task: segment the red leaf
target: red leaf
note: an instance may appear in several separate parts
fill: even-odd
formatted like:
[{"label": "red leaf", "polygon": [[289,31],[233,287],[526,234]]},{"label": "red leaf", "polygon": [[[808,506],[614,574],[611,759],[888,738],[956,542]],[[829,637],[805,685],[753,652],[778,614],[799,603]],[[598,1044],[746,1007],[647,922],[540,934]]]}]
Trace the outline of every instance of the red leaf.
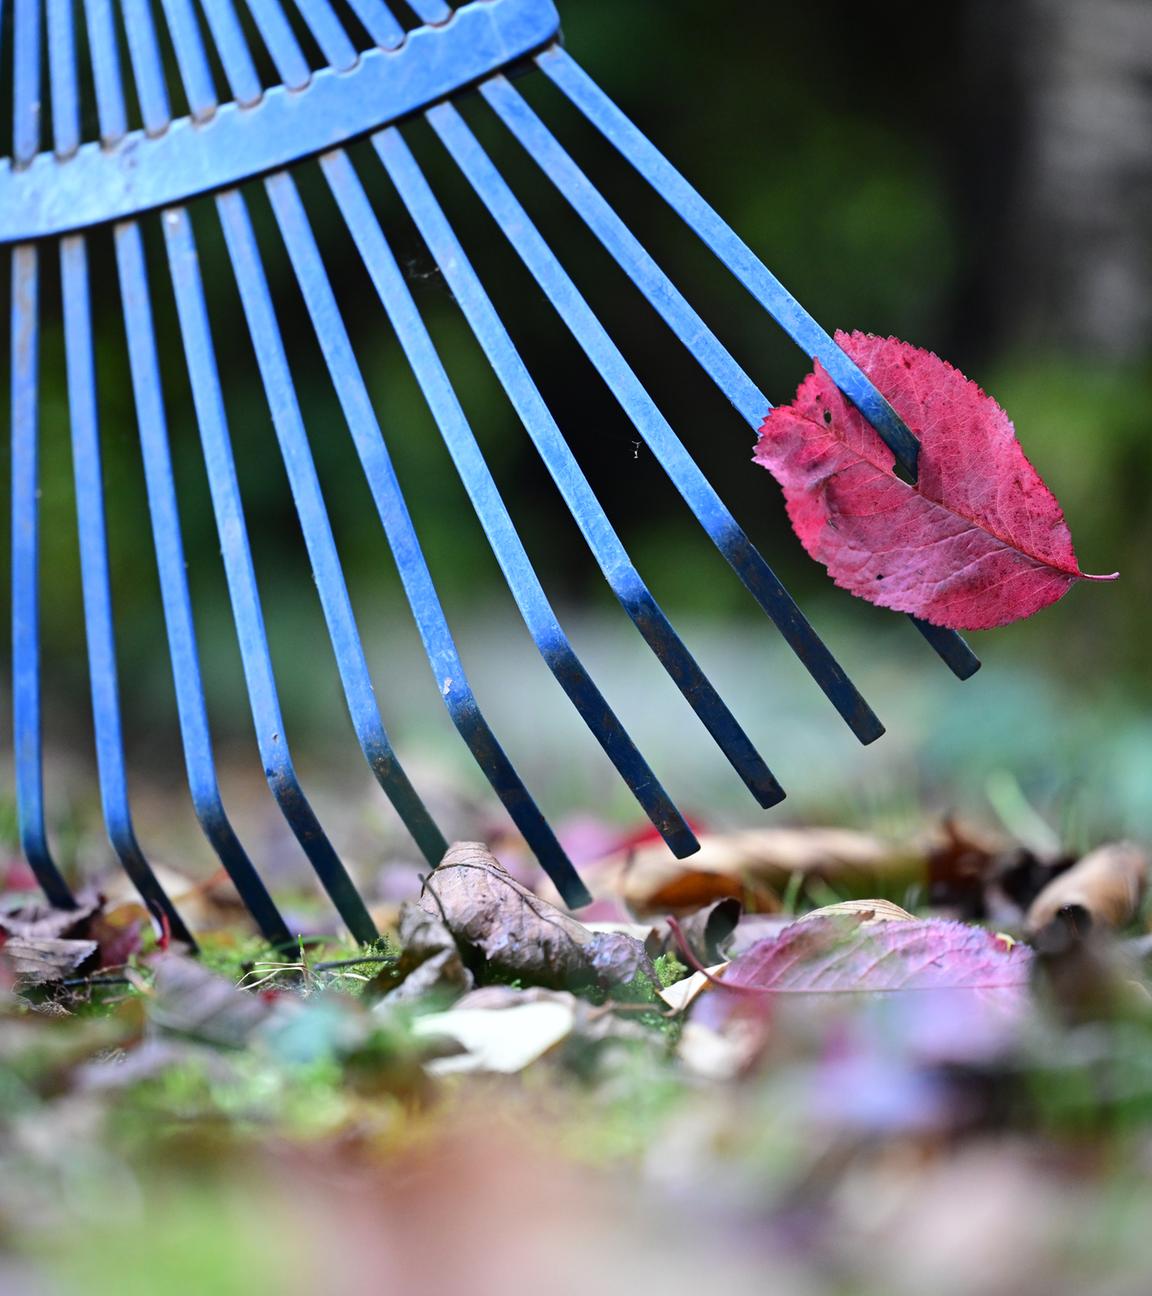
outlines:
[{"label": "red leaf", "polygon": [[891,338],[837,332],[836,339],[887,398],[920,441],[919,478],[915,487],[894,476],[894,454],[817,363],[791,404],[773,409],[763,424],[754,458],[782,484],[792,525],[808,553],[826,566],[836,584],[882,607],[911,613],[932,623],[957,629],[985,629],[1020,619],[1059,599],[1077,579],[1110,580],[1081,573],[1061,507],[1024,455],[1007,414],[974,383],[933,354]]},{"label": "red leaf", "polygon": [[1004,1006],[1019,1006],[1023,1000],[1030,976],[1031,950],[974,926],[945,920],[869,921],[869,914],[814,916],[794,923],[777,937],[762,940],[732,962],[719,979],[726,985],[775,993],[887,993],[905,991],[969,991],[997,1000]]}]

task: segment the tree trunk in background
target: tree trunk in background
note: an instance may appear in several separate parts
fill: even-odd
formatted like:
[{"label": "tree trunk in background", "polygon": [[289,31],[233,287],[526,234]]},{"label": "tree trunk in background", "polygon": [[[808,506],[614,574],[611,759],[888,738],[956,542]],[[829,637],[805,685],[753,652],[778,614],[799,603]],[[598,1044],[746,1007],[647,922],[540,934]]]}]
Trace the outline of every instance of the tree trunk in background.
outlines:
[{"label": "tree trunk in background", "polygon": [[1023,0],[1013,5],[1017,86],[1025,113],[1011,192],[1004,196],[1011,210],[1002,291],[1008,342],[1058,347],[1117,361],[1138,357],[1152,350],[1152,0]]}]

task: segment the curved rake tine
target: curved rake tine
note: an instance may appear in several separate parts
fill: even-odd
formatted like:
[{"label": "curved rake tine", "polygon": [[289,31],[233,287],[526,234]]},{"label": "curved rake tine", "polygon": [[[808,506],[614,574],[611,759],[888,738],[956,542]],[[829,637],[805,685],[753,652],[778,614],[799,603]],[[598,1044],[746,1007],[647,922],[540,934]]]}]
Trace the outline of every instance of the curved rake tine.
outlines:
[{"label": "curved rake tine", "polygon": [[402,347],[523,618],[545,662],[671,849],[680,857],[698,849],[698,842],[578,659],[557,620],[521,542],[425,326],[368,201],[345,154],[326,154],[322,164],[335,196]]},{"label": "curved rake tine", "polygon": [[91,67],[94,83],[101,140],[106,145],[114,144],[127,134],[128,128],[120,65],[120,55],[111,0],[84,0]]},{"label": "curved rake tine", "polygon": [[73,909],[77,903],[51,856],[44,819],[42,730],[40,680],[39,591],[38,382],[38,253],[35,245],[20,245],[13,249],[11,295],[12,652],[13,727],[19,840],[31,869],[50,903],[57,908]]},{"label": "curved rake tine", "polygon": [[15,0],[13,43],[13,164],[19,168],[29,165],[39,151],[41,132],[41,0]]},{"label": "curved rake tine", "polygon": [[218,195],[216,203],[248,326],[336,660],[349,712],[359,741],[370,768],[430,864],[437,865],[448,847],[397,759],[383,725],[307,437],[255,235],[245,202],[237,190]]},{"label": "curved rake tine", "polygon": [[[915,480],[919,444],[889,403],[841,348],[767,269],[743,241],[569,55],[556,46],[536,57],[537,64],[560,90],[655,189],[807,354],[819,361],[843,392],[853,401],[892,450],[898,462]],[[959,679],[967,679],[979,669],[980,661],[957,632],[928,625],[913,617],[916,627]]]},{"label": "curved rake tine", "polygon": [[173,937],[194,946],[195,942],[147,862],[136,839],[130,813],[120,711],[105,523],[86,244],[82,234],[61,239],[60,250],[67,380],[70,412],[83,598],[100,791],[106,829],[115,853],[156,919]]},{"label": "curved rake tine", "polygon": [[192,0],[161,0],[191,116],[196,121],[209,120],[219,105],[213,77]]},{"label": "curved rake tine", "polygon": [[379,934],[361,898],[303,793],[288,750],[245,522],[192,227],[185,209],[166,210],[163,220],[170,269],[225,570],[260,755],[271,791],[321,882],[353,936],[365,944],[377,938]]},{"label": "curved rake tine", "polygon": [[407,6],[422,22],[433,25],[445,22],[451,18],[453,10],[444,0],[405,0]]},{"label": "curved rake tine", "polygon": [[404,42],[405,36],[404,28],[382,0],[348,0],[349,5],[376,45],[380,48],[387,50],[397,49]]},{"label": "curved rake tine", "polygon": [[121,0],[122,12],[131,63],[145,131],[149,135],[160,135],[171,124],[172,116],[152,13],[150,0]]},{"label": "curved rake tine", "polygon": [[[268,182],[269,194],[350,431],[442,697],[453,722],[521,833],[569,905],[576,908],[591,900],[574,869],[480,711],[444,615],[354,353],[304,211],[291,180],[277,176]],[[336,172],[348,163],[339,153]]]},{"label": "curved rake tine", "polygon": [[213,3],[203,6],[203,12],[234,99],[240,106],[251,106],[261,99],[263,92],[261,83],[241,25],[235,11],[233,0],[213,0]]},{"label": "curved rake tine", "polygon": [[714,490],[657,407],[455,108],[446,102],[428,111],[426,118],[593,364],[711,539],[862,743],[872,742],[884,732],[882,725]]},{"label": "curved rake tine", "polygon": [[359,61],[357,52],[328,0],[296,0],[297,7],[330,66],[340,71],[347,71]]},{"label": "curved rake tine", "polygon": [[[18,824],[21,847],[49,903],[59,908],[75,908],[75,898],[55,864],[48,844],[44,813],[39,611],[39,254],[35,243],[14,246],[11,258],[11,320],[12,670],[14,747]],[[16,0],[14,19],[13,165],[28,165],[40,148],[40,11],[39,0]],[[54,57],[59,57],[59,40],[50,38]]]},{"label": "curved rake tine", "polygon": [[[239,841],[224,811],[215,770],[192,616],[165,416],[143,242],[137,222],[117,224],[114,237],[138,426],[186,768],[197,820],[266,938],[278,946],[291,943],[291,934]],[[149,0],[124,0],[124,15],[129,37],[130,59],[146,130],[161,134],[171,122],[171,107]],[[208,72],[194,17],[185,0],[169,0],[169,8],[184,24],[176,26],[178,66],[202,73]],[[210,78],[199,90],[211,97],[199,105],[202,114],[216,107]]]},{"label": "curved rake tine", "polygon": [[223,808],[214,763],[186,571],[143,247],[139,228],[133,221],[116,226],[115,241],[136,410],[186,766],[195,811],[202,828],[264,936],[275,945],[290,945],[293,936],[236,836]]},{"label": "curved rake tine", "polygon": [[285,87],[290,90],[301,89],[311,81],[312,72],[278,0],[248,0],[248,8]]},{"label": "curved rake tine", "polygon": [[49,59],[54,151],[58,160],[68,159],[77,149],[81,140],[76,47],[73,6],[69,4],[49,4],[47,8]]},{"label": "curved rake tine", "polygon": [[397,130],[389,130],[374,136],[374,144],[389,175],[540,454],[617,598],[746,785],[765,809],[783,799],[782,789],[669,622],[639,575],[570,450],[410,150]]}]

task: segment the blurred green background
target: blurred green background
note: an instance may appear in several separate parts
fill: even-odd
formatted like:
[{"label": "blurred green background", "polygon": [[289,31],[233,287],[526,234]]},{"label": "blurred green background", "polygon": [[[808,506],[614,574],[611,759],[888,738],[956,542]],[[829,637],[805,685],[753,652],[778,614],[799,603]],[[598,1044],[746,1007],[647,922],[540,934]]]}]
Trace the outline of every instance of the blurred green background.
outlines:
[{"label": "blurred green background", "polygon": [[[902,1],[886,5],[584,0],[563,6],[567,45],[824,325],[895,335],[939,352],[1001,400],[1028,454],[1064,505],[1085,571],[1121,571],[1117,585],[1080,588],[1030,622],[972,638],[987,667],[970,684],[956,684],[905,622],[838,593],[793,539],[775,483],[749,461],[754,438],[485,106],[473,99],[461,107],[684,441],[888,724],[889,735],[868,752],[858,749],[710,545],[426,126],[404,129],[575,451],[646,578],[792,794],[781,815],[913,820],[930,808],[969,808],[1078,843],[1106,833],[1146,830],[1152,805],[1152,695],[1148,675],[1152,364],[1152,155],[1133,144],[1152,121],[1152,10],[1126,0],[1088,7],[1063,0],[963,0],[931,11]],[[627,823],[637,814],[535,654],[429,415],[317,168],[297,173],[421,538],[483,707],[551,813],[590,810]],[[362,143],[352,152],[527,546],[579,649],[673,794],[706,822],[755,822],[755,810],[618,609],[373,153]],[[343,850],[371,862],[394,827],[357,754],[220,231],[209,202],[193,210],[249,523],[291,741]],[[484,790],[442,709],[265,198],[247,188],[384,717],[403,757],[435,787]],[[111,558],[126,727],[146,845],[166,859],[193,850],[110,236],[91,237]],[[43,619],[49,802],[63,857],[100,862],[107,852],[80,827],[95,820],[95,796],[57,283],[46,255],[42,390]],[[286,840],[260,778],[159,230],[154,217],[145,224],[191,582],[215,734],[241,825],[275,856]],[[518,84],[772,401],[788,400],[809,362],[539,74]],[[445,814],[467,819],[448,791]]]}]

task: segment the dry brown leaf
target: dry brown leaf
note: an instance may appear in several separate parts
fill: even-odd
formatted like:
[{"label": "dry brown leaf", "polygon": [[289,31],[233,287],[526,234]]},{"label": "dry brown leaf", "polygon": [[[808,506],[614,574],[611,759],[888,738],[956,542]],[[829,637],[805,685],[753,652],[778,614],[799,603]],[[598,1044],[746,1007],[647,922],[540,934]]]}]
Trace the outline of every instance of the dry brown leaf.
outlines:
[{"label": "dry brown leaf", "polygon": [[686,913],[729,896],[741,899],[748,909],[772,910],[778,907],[778,897],[794,874],[858,888],[876,881],[922,880],[926,863],[922,849],[897,845],[863,832],[830,828],[769,828],[726,834],[703,834],[700,851],[684,860],[675,860],[662,843],[642,847],[605,869],[609,890],[617,893],[636,914]]},{"label": "dry brown leaf", "polygon": [[596,933],[513,879],[482,842],[457,842],[450,847],[441,864],[427,880],[419,902],[422,909],[441,918],[454,937],[467,966],[496,976],[518,978],[535,985],[568,988],[597,983],[608,986],[629,982],[640,972],[651,982],[658,979],[642,943],[624,933]]},{"label": "dry brown leaf", "polygon": [[1027,916],[1027,928],[1032,933],[1042,930],[1060,914],[1083,912],[1095,923],[1114,928],[1122,927],[1134,917],[1144,893],[1150,858],[1142,848],[1131,842],[1120,842],[1106,845],[1094,850],[1046,885],[1031,904]]},{"label": "dry brown leaf", "polygon": [[860,915],[863,922],[914,921],[915,916],[899,906],[887,900],[881,899],[844,900],[813,910],[800,916],[800,921],[842,914]]},{"label": "dry brown leaf", "polygon": [[8,938],[0,949],[0,958],[13,972],[20,983],[41,985],[59,981],[78,972],[95,957],[98,947],[96,941],[35,937],[13,936]]}]

